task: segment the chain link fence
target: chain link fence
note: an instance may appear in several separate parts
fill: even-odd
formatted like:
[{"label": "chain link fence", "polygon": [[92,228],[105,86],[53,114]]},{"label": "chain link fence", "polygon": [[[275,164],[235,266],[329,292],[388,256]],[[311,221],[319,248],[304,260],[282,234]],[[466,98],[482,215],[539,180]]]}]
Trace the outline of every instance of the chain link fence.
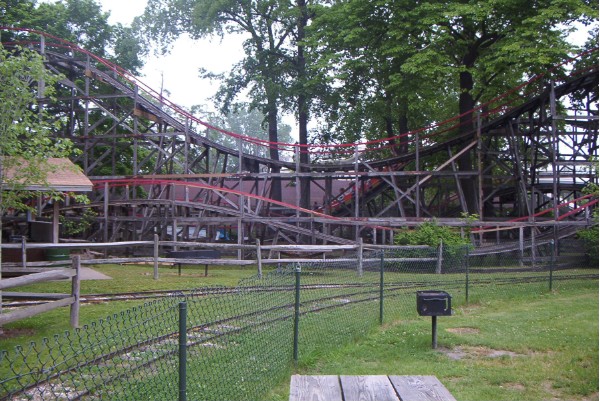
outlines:
[{"label": "chain link fence", "polygon": [[381,323],[417,317],[415,291],[431,289],[443,290],[452,294],[454,306],[502,297],[515,297],[558,289],[598,277],[598,266],[586,266],[584,259],[555,257],[552,242],[513,249],[498,249],[494,252],[476,252],[466,247],[455,248],[403,247],[345,258],[324,260],[284,266],[264,276],[244,280],[236,288],[214,287],[199,289],[188,295],[179,294],[119,313],[87,326],[0,354],[0,400],[67,400],[90,399],[125,400],[260,400],[276,385],[289,376],[294,366],[318,358],[333,348],[366,335]]}]

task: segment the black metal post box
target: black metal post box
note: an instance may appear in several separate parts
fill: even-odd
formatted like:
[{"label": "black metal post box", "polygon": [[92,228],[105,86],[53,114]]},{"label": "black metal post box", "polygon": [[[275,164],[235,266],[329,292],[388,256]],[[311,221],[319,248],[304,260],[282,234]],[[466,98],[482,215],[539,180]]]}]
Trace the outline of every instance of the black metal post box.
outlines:
[{"label": "black metal post box", "polygon": [[417,310],[420,316],[449,316],[452,314],[451,305],[451,295],[444,291],[432,290],[428,290],[424,291],[417,291]]},{"label": "black metal post box", "polygon": [[437,316],[449,316],[452,314],[451,303],[451,295],[444,291],[434,290],[428,290],[424,291],[417,291],[417,310],[420,316],[432,316],[432,348],[437,348]]}]

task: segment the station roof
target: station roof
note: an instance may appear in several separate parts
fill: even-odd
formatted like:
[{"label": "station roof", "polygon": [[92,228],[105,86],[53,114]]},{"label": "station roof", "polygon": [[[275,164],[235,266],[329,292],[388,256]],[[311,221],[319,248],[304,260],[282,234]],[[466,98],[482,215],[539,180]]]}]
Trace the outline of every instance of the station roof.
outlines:
[{"label": "station roof", "polygon": [[[24,185],[23,190],[36,191],[53,190],[61,192],[88,192],[92,191],[93,185],[86,175],[82,172],[80,168],[66,158],[49,158],[44,161],[48,167],[48,172],[45,183],[28,182],[26,178],[21,179]],[[16,167],[13,167],[4,172],[7,178],[14,177]],[[25,165],[26,161],[22,160],[21,166]]]}]

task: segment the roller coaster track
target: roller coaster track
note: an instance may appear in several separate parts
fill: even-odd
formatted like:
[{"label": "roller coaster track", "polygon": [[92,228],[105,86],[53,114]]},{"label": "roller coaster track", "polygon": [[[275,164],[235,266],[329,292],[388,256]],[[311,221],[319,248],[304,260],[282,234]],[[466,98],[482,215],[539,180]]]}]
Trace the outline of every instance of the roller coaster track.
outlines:
[{"label": "roller coaster track", "polygon": [[[259,237],[270,241],[350,243],[373,231],[373,241],[386,242],[388,237],[384,230],[433,218],[460,224],[460,212],[478,212],[482,222],[508,222],[552,209],[557,215],[554,220],[576,219],[590,208],[577,214],[582,187],[598,179],[589,156],[598,156],[598,64],[584,71],[574,71],[561,81],[552,74],[576,60],[570,60],[473,110],[480,117],[470,130],[460,129],[460,116],[395,137],[362,143],[306,145],[275,143],[230,132],[206,123],[169,100],[115,64],[63,40],[33,30],[4,28],[23,35],[19,43],[42,52],[48,69],[63,75],[56,100],[42,99],[41,103],[67,124],[61,135],[71,138],[82,151],[76,161],[97,185],[90,206],[100,214],[88,238],[95,240],[140,240],[158,232],[164,238],[177,234],[184,239],[213,237],[216,231],[232,227],[241,242],[246,237]],[[556,103],[575,93],[586,99],[586,110],[566,110],[571,114],[561,115]],[[315,207],[300,207],[300,179],[309,179]],[[270,198],[270,188],[276,178],[284,183],[284,200],[278,202]],[[395,156],[388,144],[393,140],[405,144],[409,151]],[[466,155],[473,161],[471,170],[459,169],[458,160]],[[67,218],[78,219],[80,206],[64,207]],[[352,156],[343,160],[316,162],[324,155]],[[307,165],[297,162],[300,152],[308,152],[313,161]],[[265,157],[274,146],[280,151],[280,161]],[[466,181],[476,182],[476,194],[465,189]],[[128,168],[124,175],[117,174],[125,164]],[[560,210],[554,203],[568,203]],[[505,208],[511,213],[504,218]]]}]

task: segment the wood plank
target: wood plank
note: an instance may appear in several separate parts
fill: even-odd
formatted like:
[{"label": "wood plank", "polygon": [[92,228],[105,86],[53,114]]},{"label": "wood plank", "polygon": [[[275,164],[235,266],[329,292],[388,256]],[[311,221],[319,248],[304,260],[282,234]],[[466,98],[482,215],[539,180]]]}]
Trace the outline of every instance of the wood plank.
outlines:
[{"label": "wood plank", "polygon": [[400,396],[402,401],[457,401],[440,381],[434,376],[389,376],[389,379]]},{"label": "wood plank", "polygon": [[334,375],[313,376],[297,375],[293,375],[291,379],[290,388],[290,401],[343,401],[342,394],[338,377]]},{"label": "wood plank", "polygon": [[371,376],[340,376],[340,380],[344,396],[344,401],[400,401],[388,377],[383,375],[375,375]]},{"label": "wood plank", "polygon": [[263,245],[262,248],[266,250],[290,251],[295,252],[332,252],[336,250],[352,250],[357,249],[357,245]]},{"label": "wood plank", "polygon": [[133,113],[135,116],[144,118],[154,122],[159,123],[162,121],[161,118],[151,112],[135,107]]},{"label": "wood plank", "polygon": [[72,278],[75,274],[75,272],[69,269],[57,269],[59,270],[54,270],[42,272],[16,277],[0,280],[0,290],[12,288],[51,280],[58,280]]},{"label": "wood plank", "polygon": [[18,299],[51,300],[57,300],[67,298],[71,296],[70,294],[50,293],[42,293],[20,292],[12,292],[2,291],[2,298]]},{"label": "wood plank", "polygon": [[61,307],[71,305],[75,301],[75,297],[70,297],[64,299],[45,303],[43,304],[28,307],[23,309],[19,309],[11,312],[0,314],[0,325],[4,325],[15,321],[34,316],[38,314],[42,313]]}]

